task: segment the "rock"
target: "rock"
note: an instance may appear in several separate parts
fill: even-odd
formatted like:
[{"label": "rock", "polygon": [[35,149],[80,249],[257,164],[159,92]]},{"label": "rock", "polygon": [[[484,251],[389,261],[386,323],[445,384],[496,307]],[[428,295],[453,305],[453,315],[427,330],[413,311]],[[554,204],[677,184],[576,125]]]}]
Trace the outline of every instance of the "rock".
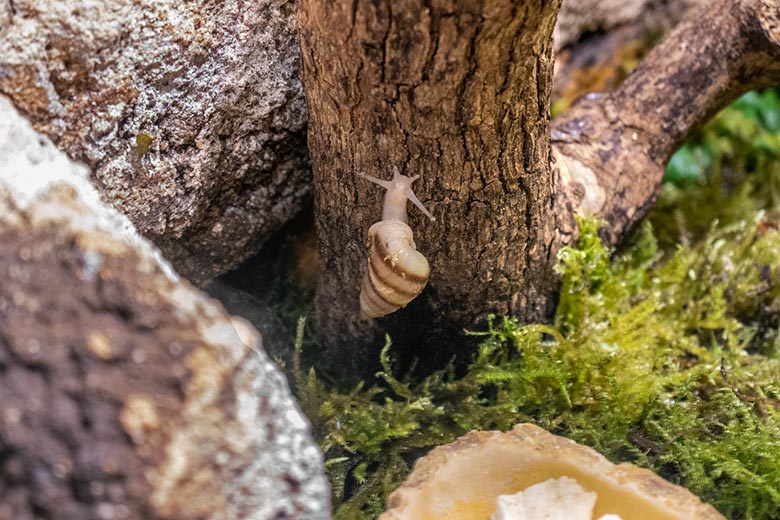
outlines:
[{"label": "rock", "polygon": [[682,19],[687,11],[705,0],[680,0],[673,2],[658,0],[631,0],[624,2],[615,2],[611,0],[584,0],[580,1],[564,1],[555,34],[555,73],[552,92],[553,112],[559,114],[570,108],[573,102],[590,93],[600,93],[614,90],[625,78],[629,68],[643,58],[658,41],[659,36],[673,27]]},{"label": "rock", "polygon": [[72,163],[44,137],[40,136],[0,97],[0,379],[0,518],[25,519],[329,519],[329,492],[320,453],[282,375],[263,352],[259,334],[243,320],[229,317],[216,302],[174,276],[150,244],[136,236],[124,216],[102,206],[84,167]]},{"label": "rock", "polygon": [[43,0],[0,1],[0,89],[34,125],[72,158],[86,164],[103,197],[127,215],[143,235],[154,241],[182,275],[199,284],[238,265],[310,200],[311,190],[305,138],[305,107],[298,75],[298,47],[293,25],[294,3],[278,0],[181,2],[170,0],[63,1]]}]

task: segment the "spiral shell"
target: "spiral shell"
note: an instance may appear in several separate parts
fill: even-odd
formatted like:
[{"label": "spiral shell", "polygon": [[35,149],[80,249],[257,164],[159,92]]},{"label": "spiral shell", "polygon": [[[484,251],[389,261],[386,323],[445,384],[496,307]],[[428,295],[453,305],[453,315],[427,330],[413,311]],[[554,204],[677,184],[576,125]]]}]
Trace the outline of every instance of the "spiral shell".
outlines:
[{"label": "spiral shell", "polygon": [[372,225],[368,233],[368,247],[369,251],[368,268],[363,280],[360,295],[361,316],[365,319],[381,317],[404,307],[422,291],[427,283],[430,269],[427,259],[416,249],[411,228],[405,223],[398,220],[383,220]]},{"label": "spiral shell", "polygon": [[391,313],[405,306],[421,292],[427,283],[430,270],[428,262],[424,256],[416,250],[412,231],[408,224],[407,202],[411,201],[421,212],[435,222],[435,219],[414,194],[411,185],[419,176],[408,177],[399,173],[398,169],[394,168],[393,179],[389,181],[363,174],[359,174],[364,178],[386,189],[383,207],[382,220],[369,227],[368,247],[369,251],[368,269],[363,281],[360,294],[361,318],[367,319],[380,317]]}]

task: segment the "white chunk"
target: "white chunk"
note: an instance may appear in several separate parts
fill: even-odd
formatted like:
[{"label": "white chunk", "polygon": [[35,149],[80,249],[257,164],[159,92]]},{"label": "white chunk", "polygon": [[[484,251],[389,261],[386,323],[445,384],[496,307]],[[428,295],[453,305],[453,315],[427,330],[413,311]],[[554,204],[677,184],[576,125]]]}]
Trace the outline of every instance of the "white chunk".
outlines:
[{"label": "white chunk", "polygon": [[615,514],[608,514],[600,517],[598,520],[622,520],[620,516]]},{"label": "white chunk", "polygon": [[535,485],[513,495],[503,495],[498,497],[495,510],[490,520],[591,520],[593,511],[597,497],[596,493],[587,491],[578,484],[574,479],[567,477],[562,477],[557,479],[551,479]]},{"label": "white chunk", "polygon": [[491,520],[526,520],[527,516],[525,512],[523,500],[523,492],[520,492],[513,495],[500,495],[497,499],[495,512],[491,516]]}]

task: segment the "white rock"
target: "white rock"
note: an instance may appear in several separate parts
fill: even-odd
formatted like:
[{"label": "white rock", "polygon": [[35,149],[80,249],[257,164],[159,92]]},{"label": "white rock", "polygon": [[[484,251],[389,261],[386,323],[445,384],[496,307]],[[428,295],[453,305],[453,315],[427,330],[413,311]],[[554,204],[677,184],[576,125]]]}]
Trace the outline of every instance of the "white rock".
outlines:
[{"label": "white rock", "polygon": [[596,493],[587,491],[573,479],[568,477],[562,477],[555,479],[550,479],[532,486],[513,495],[503,495],[498,497],[496,512],[492,515],[491,520],[591,520],[593,511],[597,498]]}]

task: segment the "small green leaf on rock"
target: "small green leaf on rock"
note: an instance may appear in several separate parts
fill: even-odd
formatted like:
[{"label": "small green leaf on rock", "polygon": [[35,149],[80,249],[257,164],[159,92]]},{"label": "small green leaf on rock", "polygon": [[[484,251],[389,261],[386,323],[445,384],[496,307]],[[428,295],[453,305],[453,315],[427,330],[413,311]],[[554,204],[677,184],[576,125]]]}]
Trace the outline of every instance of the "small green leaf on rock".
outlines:
[{"label": "small green leaf on rock", "polygon": [[155,139],[155,137],[145,133],[137,133],[136,136],[136,146],[138,154],[142,156],[149,152],[150,147],[152,143]]}]

